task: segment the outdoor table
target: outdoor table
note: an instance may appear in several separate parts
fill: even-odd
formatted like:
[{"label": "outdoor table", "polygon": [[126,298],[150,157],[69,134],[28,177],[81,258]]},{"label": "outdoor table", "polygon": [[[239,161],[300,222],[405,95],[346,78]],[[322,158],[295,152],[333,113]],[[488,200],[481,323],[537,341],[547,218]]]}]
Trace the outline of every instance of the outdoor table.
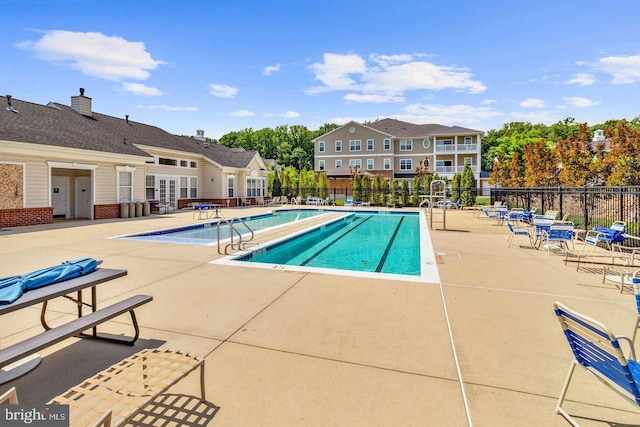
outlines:
[{"label": "outdoor table", "polygon": [[210,218],[220,218],[220,209],[224,206],[220,204],[210,204],[211,210],[212,211],[211,214]]},{"label": "outdoor table", "polygon": [[[126,270],[107,269],[99,268],[89,274],[27,291],[12,303],[0,305],[0,316],[38,304],[42,302],[40,320],[45,331],[51,329],[46,320],[46,314],[48,302],[59,297],[64,297],[74,302],[77,307],[77,318],[83,317],[84,307],[89,307],[93,313],[97,310],[97,286],[102,283],[126,275]],[[0,376],[0,384],[6,383],[36,367],[40,361],[39,354],[34,354],[24,360],[24,363],[17,362],[1,367]],[[91,287],[91,302],[83,301],[82,291]],[[92,333],[87,336],[121,342],[123,341],[108,338],[98,337],[96,329],[94,327]],[[69,296],[76,292],[76,297]]]}]

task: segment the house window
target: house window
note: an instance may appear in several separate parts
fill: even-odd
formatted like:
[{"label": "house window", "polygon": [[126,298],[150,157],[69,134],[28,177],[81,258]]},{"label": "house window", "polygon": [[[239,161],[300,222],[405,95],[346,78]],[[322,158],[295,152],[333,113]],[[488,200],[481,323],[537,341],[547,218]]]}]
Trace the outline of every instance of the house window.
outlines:
[{"label": "house window", "polygon": [[190,177],[190,190],[189,188],[191,198],[195,198],[198,197],[197,190],[197,181],[198,181],[197,177]]},{"label": "house window", "polygon": [[180,198],[187,198],[188,196],[188,177],[180,177],[180,188],[179,190]]},{"label": "house window", "polygon": [[400,159],[400,170],[404,170],[405,171],[409,170],[413,170],[412,161],[412,159]]},{"label": "house window", "polygon": [[472,144],[472,137],[464,137],[464,144]]},{"label": "house window", "polygon": [[453,140],[449,139],[448,139],[441,141],[441,144],[446,145],[451,145],[453,144]]},{"label": "house window", "polygon": [[426,150],[427,149],[430,147],[430,140],[427,138],[423,140],[423,146]]},{"label": "house window", "polygon": [[261,179],[249,178],[248,178],[246,182],[246,196],[249,197],[257,197],[261,196],[262,184]]},{"label": "house window", "polygon": [[180,167],[186,167],[184,168],[188,167],[188,161],[186,160],[180,160]]},{"label": "house window", "polygon": [[390,150],[391,148],[391,140],[389,139],[384,139],[383,142],[383,149],[386,150]]},{"label": "house window", "polygon": [[374,168],[374,159],[367,159],[367,170],[373,170]]},{"label": "house window", "polygon": [[337,152],[341,152],[342,150],[342,141],[340,140],[336,140],[335,143],[335,151]]},{"label": "house window", "polygon": [[372,139],[368,139],[367,142],[367,151],[373,151],[374,149],[374,140]]},{"label": "house window", "polygon": [[227,179],[227,197],[229,198],[233,198],[235,197],[234,193],[235,181],[235,176],[228,176]]},{"label": "house window", "polygon": [[147,200],[151,200],[155,199],[155,189],[156,179],[155,175],[147,175],[145,181],[145,197]]},{"label": "house window", "polygon": [[361,159],[350,159],[349,162],[350,167],[357,167],[358,169],[361,168],[362,164],[361,163]]},{"label": "house window", "polygon": [[198,165],[199,164],[195,161],[191,161],[190,163],[190,167],[196,169],[197,169]]},{"label": "house window", "polygon": [[400,140],[400,151],[412,151],[412,140],[410,139],[403,139],[405,140]]},{"label": "house window", "polygon": [[319,160],[319,170],[324,171],[325,169],[325,160]]},{"label": "house window", "polygon": [[116,167],[117,173],[117,180],[118,202],[133,201],[133,172],[135,168],[128,167]]},{"label": "house window", "polygon": [[465,157],[464,160],[464,164],[473,165],[473,158],[471,157]]},{"label": "house window", "polygon": [[350,151],[361,151],[361,140],[350,140],[349,143],[349,147]]},{"label": "house window", "polygon": [[318,144],[318,151],[320,152],[324,152],[325,150],[325,142],[323,141],[319,141]]},{"label": "house window", "polygon": [[160,165],[177,166],[178,163],[176,159],[166,158],[161,157],[159,158],[158,159],[158,164]]},{"label": "house window", "polygon": [[387,158],[383,159],[383,169],[386,170],[390,170],[391,168],[391,160],[390,158]]},{"label": "house window", "polygon": [[342,160],[340,159],[336,160],[335,161],[335,168],[341,168],[342,166]]}]

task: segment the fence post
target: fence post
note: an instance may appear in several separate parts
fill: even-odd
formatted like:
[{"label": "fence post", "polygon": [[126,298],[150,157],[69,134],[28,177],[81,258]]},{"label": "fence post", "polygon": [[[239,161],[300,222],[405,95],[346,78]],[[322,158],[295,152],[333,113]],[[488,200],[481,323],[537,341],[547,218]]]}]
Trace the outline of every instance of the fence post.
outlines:
[{"label": "fence post", "polygon": [[586,185],[582,188],[584,189],[583,194],[584,217],[584,225],[585,229],[588,229],[588,215],[587,196],[587,187]]},{"label": "fence post", "polygon": [[619,216],[618,220],[623,221],[624,221],[624,211],[623,213],[624,208],[623,191],[622,186],[618,187],[619,205]]},{"label": "fence post", "polygon": [[558,186],[559,198],[559,217],[562,218],[563,216],[563,195],[562,186],[560,185]]}]

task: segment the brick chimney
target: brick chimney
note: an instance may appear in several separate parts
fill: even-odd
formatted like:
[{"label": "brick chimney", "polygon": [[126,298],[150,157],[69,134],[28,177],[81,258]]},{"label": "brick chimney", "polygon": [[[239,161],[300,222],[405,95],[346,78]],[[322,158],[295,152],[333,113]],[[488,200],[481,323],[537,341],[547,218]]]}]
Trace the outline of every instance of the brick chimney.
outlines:
[{"label": "brick chimney", "polygon": [[71,108],[75,111],[82,115],[92,117],[92,100],[90,97],[86,97],[84,94],[85,89],[80,87],[80,95],[74,96],[71,97]]}]

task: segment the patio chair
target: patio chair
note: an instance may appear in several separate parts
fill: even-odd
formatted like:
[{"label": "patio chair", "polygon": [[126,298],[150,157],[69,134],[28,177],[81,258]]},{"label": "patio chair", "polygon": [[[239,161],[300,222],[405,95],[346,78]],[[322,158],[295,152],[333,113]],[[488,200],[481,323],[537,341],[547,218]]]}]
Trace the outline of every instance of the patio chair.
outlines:
[{"label": "patio chair", "polygon": [[534,246],[533,238],[530,231],[528,226],[514,226],[511,222],[507,222],[507,226],[510,232],[508,240],[508,247],[510,247],[512,241],[515,236],[527,236],[529,243],[530,247]]},{"label": "patio chair", "polygon": [[633,345],[635,345],[635,341],[638,329],[640,328],[640,270],[636,270],[633,274],[632,279],[632,283],[634,290],[637,313],[638,313],[635,320],[633,333],[631,338]]},{"label": "patio chair", "polygon": [[599,227],[595,227],[591,230],[587,231],[584,241],[584,246],[590,245],[594,248],[602,244],[608,249],[611,250],[614,243],[620,243],[624,241],[625,237],[624,237],[626,222],[622,221],[614,221],[612,225],[607,228]]},{"label": "patio chair", "polygon": [[[626,337],[616,336],[603,324],[572,310],[558,302],[554,302],[554,309],[574,356],[557,403],[556,412],[560,414],[574,426],[578,426],[577,422],[563,409],[562,405],[576,366],[580,366],[597,379],[637,408],[640,409],[640,365],[636,361],[632,340]],[[629,359],[625,357],[620,346],[619,340],[627,341],[631,348],[631,355]]]},{"label": "patio chair", "polygon": [[545,246],[550,254],[552,248],[556,243],[560,248],[564,248],[566,253],[569,244],[569,242],[574,249],[574,224],[571,222],[555,222],[550,225],[548,230],[542,230],[542,246]]}]

